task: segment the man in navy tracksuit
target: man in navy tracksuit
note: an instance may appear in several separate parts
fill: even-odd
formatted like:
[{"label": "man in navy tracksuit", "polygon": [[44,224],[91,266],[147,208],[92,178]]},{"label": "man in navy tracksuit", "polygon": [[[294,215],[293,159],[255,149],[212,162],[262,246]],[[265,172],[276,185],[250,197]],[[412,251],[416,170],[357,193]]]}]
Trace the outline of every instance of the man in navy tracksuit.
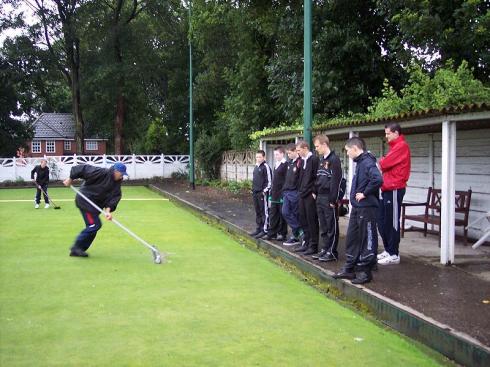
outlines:
[{"label": "man in navy tracksuit", "polygon": [[285,246],[293,246],[301,243],[303,236],[303,231],[300,224],[298,207],[299,197],[298,189],[299,183],[299,178],[303,163],[296,150],[296,144],[289,144],[286,149],[288,157],[289,158],[283,191],[283,200],[282,213],[287,223],[292,228],[292,236],[282,244]]},{"label": "man in navy tracksuit", "polygon": [[35,208],[38,209],[39,207],[41,197],[41,193],[43,190],[43,194],[45,203],[45,209],[49,208],[49,199],[47,195],[49,179],[49,168],[47,165],[47,160],[42,158],[40,165],[35,166],[31,173],[31,178],[36,185],[37,189],[35,199]]},{"label": "man in navy tracksuit", "polygon": [[301,226],[304,232],[304,237],[303,242],[299,248],[294,251],[305,255],[312,255],[318,252],[318,244],[319,228],[317,212],[314,194],[316,176],[319,163],[319,159],[310,151],[308,143],[303,141],[296,144],[298,153],[302,159],[303,165],[300,173],[298,190],[299,194],[299,215]]},{"label": "man in navy tracksuit", "polygon": [[324,135],[315,136],[314,143],[315,147],[320,157],[320,162],[315,183],[317,211],[320,225],[320,236],[322,248],[320,252],[311,257],[325,262],[331,261],[335,261],[339,258],[337,249],[339,238],[338,202],[342,176],[341,162],[335,152],[330,150],[328,137]]},{"label": "man in navy tracksuit", "polygon": [[350,194],[352,209],[348,226],[346,240],[346,261],[341,271],[332,277],[339,279],[351,279],[353,284],[363,284],[372,281],[372,268],[377,261],[377,248],[378,244],[376,216],[379,204],[379,190],[383,182],[382,176],[376,165],[376,159],[371,153],[366,151],[366,146],[364,140],[358,137],[353,137],[347,141],[345,148],[349,157],[356,163],[355,175],[352,180]]},{"label": "man in navy tracksuit", "polygon": [[[70,186],[75,179],[84,179],[79,191],[105,211],[105,216],[108,221],[112,219],[111,213],[115,211],[122,195],[121,190],[121,184],[124,176],[127,176],[126,167],[123,163],[117,162],[110,169],[100,168],[89,165],[78,165],[71,168],[70,177],[63,181],[65,186]],[[79,257],[88,257],[87,250],[95,239],[97,232],[102,226],[99,216],[100,213],[89,203],[79,195],[77,194],[75,201],[83,217],[86,227],[85,229],[81,231],[71,249],[70,256]]]},{"label": "man in navy tracksuit", "polygon": [[270,211],[269,215],[270,221],[267,237],[268,240],[274,239],[280,241],[285,240],[287,235],[287,224],[282,214],[283,198],[283,188],[288,166],[285,156],[285,149],[281,146],[274,148],[275,167],[273,174],[272,185],[269,199],[270,205]]},{"label": "man in navy tracksuit", "polygon": [[269,223],[268,197],[272,183],[272,171],[265,158],[265,152],[262,150],[258,150],[256,154],[256,165],[253,172],[252,190],[253,200],[256,216],[256,230],[249,234],[256,238],[261,238],[267,235]]}]

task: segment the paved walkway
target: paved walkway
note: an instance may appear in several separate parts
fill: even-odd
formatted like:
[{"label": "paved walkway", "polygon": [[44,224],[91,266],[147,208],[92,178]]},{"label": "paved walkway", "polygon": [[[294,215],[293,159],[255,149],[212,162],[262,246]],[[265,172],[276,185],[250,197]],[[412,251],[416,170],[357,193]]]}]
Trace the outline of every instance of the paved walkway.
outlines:
[{"label": "paved walkway", "polygon": [[[490,250],[485,246],[475,256],[466,248],[456,250],[466,254],[461,266],[445,266],[438,264],[438,239],[430,235],[426,238],[415,232],[408,232],[401,246],[401,265],[379,266],[379,270],[374,273],[374,281],[368,284],[367,288],[409,307],[437,321],[466,334],[487,346],[490,346],[490,287],[490,281],[485,274],[490,273]],[[255,229],[254,213],[251,200],[247,196],[230,194],[217,189],[206,187],[197,187],[195,191],[190,190],[185,182],[176,182],[170,181],[156,186],[188,201],[248,231]],[[323,263],[303,257],[327,270],[336,271],[343,265],[344,255],[345,228],[348,218],[341,218],[341,235],[339,247],[340,261],[335,263]],[[472,255],[474,260],[469,259]]]}]

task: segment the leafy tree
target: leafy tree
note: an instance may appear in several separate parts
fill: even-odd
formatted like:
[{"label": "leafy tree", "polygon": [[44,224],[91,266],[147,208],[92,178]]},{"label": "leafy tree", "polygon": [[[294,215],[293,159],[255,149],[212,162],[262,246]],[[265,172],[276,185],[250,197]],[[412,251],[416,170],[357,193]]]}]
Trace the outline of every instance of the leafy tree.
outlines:
[{"label": "leafy tree", "polygon": [[[16,87],[16,79],[15,75],[9,67],[9,65],[1,55],[0,57],[0,156],[13,156],[18,148],[24,146],[26,142],[32,138],[32,131],[29,126],[25,121],[19,120],[19,109],[17,104],[18,98]],[[12,118],[17,115],[17,119]]]},{"label": "leafy tree", "polygon": [[410,77],[409,82],[401,91],[399,95],[386,81],[382,97],[375,99],[366,116],[372,118],[379,117],[384,117],[401,113],[419,110],[438,109],[449,106],[455,106],[467,103],[475,103],[490,102],[490,87],[485,87],[482,82],[474,77],[466,61],[463,61],[459,67],[455,68],[452,60],[448,60],[444,66],[436,70],[433,76],[423,70],[419,64],[413,62],[410,68]]},{"label": "leafy tree", "polygon": [[[456,65],[460,65],[464,60],[473,69],[476,77],[487,84],[490,76],[490,10],[490,2],[483,0],[428,0],[424,1],[410,0],[394,0],[380,1],[376,2],[380,13],[386,16],[391,24],[399,31],[388,40],[391,48],[398,51],[401,58],[404,53],[407,60],[412,56],[418,55],[420,59],[425,61],[425,66],[433,69],[445,64],[450,58]],[[410,54],[407,59],[406,55],[406,49],[410,49]]]}]

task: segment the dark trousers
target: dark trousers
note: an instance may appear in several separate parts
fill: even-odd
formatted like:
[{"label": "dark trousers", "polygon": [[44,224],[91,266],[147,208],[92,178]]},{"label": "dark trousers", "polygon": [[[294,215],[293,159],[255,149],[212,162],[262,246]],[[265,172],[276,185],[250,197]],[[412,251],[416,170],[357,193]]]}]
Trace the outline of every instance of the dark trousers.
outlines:
[{"label": "dark trousers", "polygon": [[262,192],[253,192],[253,200],[256,217],[256,229],[261,231],[266,232],[269,224],[269,213],[267,199],[267,194],[261,191]]},{"label": "dark trousers", "polygon": [[299,217],[301,226],[304,232],[304,239],[310,248],[317,249],[318,247],[319,228],[317,212],[315,200],[311,194],[307,195],[309,196],[299,198]]},{"label": "dark trousers", "polygon": [[278,202],[271,202],[269,215],[270,223],[268,231],[268,235],[276,235],[278,234],[283,236],[287,236],[287,224],[282,214],[282,204]]},{"label": "dark trousers", "polygon": [[83,251],[85,251],[90,247],[96,236],[97,232],[102,226],[98,213],[89,212],[82,210],[80,210],[86,226],[86,228],[79,233],[72,248],[77,248]]},{"label": "dark trousers", "polygon": [[49,202],[49,200],[47,196],[48,184],[46,184],[48,183],[40,185],[38,183],[37,185],[41,186],[42,189],[43,190],[39,189],[39,187],[37,187],[35,199],[36,204],[38,204],[40,203],[42,190],[44,191],[43,195],[45,203],[48,204]]},{"label": "dark trousers", "polygon": [[317,197],[316,202],[320,228],[320,247],[337,258],[338,258],[338,252],[337,250],[339,238],[339,224],[338,211],[337,207],[333,208],[330,205],[328,195],[319,194]]},{"label": "dark trousers", "polygon": [[299,200],[299,196],[297,191],[288,190],[283,192],[283,198],[282,213],[283,217],[292,230],[293,235],[297,237],[301,231],[301,226],[299,220],[299,210],[298,206]]},{"label": "dark trousers", "polygon": [[382,192],[382,198],[380,201],[377,220],[379,229],[383,242],[385,250],[391,255],[399,255],[400,231],[400,218],[401,206],[406,189],[400,189],[396,190]]},{"label": "dark trousers", "polygon": [[346,238],[346,262],[344,268],[347,271],[351,272],[355,270],[364,271],[370,271],[372,267],[376,262],[378,239],[377,234],[376,215],[378,208],[374,207],[361,207],[363,208],[352,207]]}]

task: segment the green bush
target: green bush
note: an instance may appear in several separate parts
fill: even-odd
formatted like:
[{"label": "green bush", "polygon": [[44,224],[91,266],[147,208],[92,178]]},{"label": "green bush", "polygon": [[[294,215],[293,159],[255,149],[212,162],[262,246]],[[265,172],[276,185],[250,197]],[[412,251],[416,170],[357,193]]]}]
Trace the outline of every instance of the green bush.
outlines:
[{"label": "green bush", "polygon": [[199,169],[202,173],[203,179],[216,179],[219,177],[219,173],[222,153],[229,148],[229,140],[226,131],[221,131],[214,134],[210,134],[202,133],[195,142],[195,149],[196,161]]}]

